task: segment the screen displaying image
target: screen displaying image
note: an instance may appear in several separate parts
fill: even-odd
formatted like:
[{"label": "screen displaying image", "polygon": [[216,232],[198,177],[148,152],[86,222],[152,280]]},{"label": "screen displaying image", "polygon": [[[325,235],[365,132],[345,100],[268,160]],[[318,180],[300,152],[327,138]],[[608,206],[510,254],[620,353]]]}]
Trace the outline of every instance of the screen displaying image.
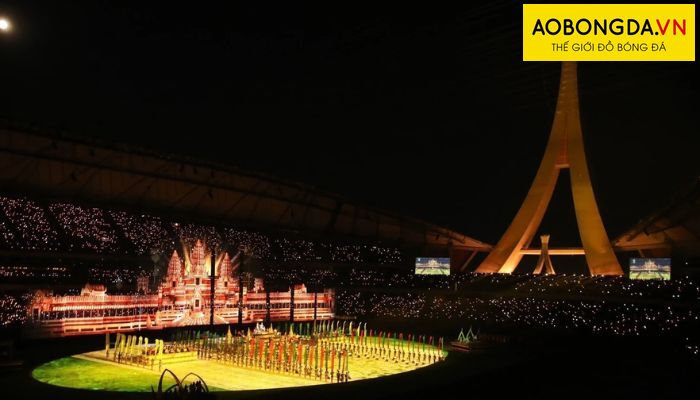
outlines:
[{"label": "screen displaying image", "polygon": [[416,258],[415,273],[421,275],[450,275],[450,258],[437,258],[420,257]]},{"label": "screen displaying image", "polygon": [[671,270],[671,258],[630,258],[630,268],[629,275],[630,279],[653,279],[670,280]]}]

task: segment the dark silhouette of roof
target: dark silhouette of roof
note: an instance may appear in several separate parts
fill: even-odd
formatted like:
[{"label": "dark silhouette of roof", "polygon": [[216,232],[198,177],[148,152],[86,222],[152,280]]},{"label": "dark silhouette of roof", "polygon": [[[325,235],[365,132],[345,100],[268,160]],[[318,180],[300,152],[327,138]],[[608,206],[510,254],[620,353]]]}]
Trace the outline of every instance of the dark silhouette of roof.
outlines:
[{"label": "dark silhouette of roof", "polygon": [[157,153],[138,148],[74,137],[63,133],[35,133],[30,130],[13,128],[0,129],[0,182],[5,192],[52,198],[61,198],[136,211],[147,210],[163,215],[178,216],[220,224],[229,224],[261,229],[287,230],[311,234],[373,240],[402,247],[445,248],[450,246],[486,252],[491,246],[455,231],[421,220],[367,207],[347,200],[341,196],[304,184],[228,166],[174,155]]},{"label": "dark silhouette of roof", "polygon": [[639,251],[648,256],[668,256],[672,255],[691,256],[700,256],[700,176],[692,184],[677,194],[669,204],[645,218],[614,240],[614,246],[620,251]]}]

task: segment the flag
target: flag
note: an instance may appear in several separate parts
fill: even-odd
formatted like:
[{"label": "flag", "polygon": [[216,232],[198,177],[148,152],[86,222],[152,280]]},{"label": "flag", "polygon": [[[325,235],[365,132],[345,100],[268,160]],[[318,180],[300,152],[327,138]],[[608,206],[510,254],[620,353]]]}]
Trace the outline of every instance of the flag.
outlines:
[{"label": "flag", "polygon": [[327,369],[327,362],[324,362],[325,358],[324,356],[325,356],[324,348],[322,345],[320,351],[320,355],[321,363],[326,365],[325,366]]},{"label": "flag", "polygon": [[298,356],[297,361],[298,359],[298,364],[301,365],[302,363],[302,346],[301,341],[298,345]]}]

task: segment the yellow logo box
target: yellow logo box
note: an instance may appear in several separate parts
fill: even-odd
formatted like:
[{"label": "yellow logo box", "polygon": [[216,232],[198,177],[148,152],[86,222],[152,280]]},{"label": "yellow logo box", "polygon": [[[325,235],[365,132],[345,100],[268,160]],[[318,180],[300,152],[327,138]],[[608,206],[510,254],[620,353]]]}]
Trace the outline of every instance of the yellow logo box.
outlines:
[{"label": "yellow logo box", "polygon": [[523,4],[523,61],[695,61],[695,4]]}]

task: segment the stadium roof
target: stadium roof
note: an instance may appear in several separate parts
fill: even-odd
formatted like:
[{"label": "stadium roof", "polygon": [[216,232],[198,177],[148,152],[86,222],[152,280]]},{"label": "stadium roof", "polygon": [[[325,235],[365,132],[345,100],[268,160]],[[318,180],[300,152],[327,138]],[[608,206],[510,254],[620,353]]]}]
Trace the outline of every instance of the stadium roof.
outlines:
[{"label": "stadium roof", "polygon": [[614,246],[620,251],[637,251],[646,256],[668,256],[672,255],[691,256],[700,256],[700,176],[690,186],[680,193],[666,206],[644,219],[614,240]]},{"label": "stadium roof", "polygon": [[14,127],[0,130],[0,182],[5,192],[18,194],[61,198],[136,211],[145,211],[220,224],[229,224],[259,229],[289,230],[303,233],[379,241],[403,247],[437,248],[442,249],[451,247],[480,251],[490,250],[489,245],[452,230],[420,220],[396,215],[350,202],[340,196],[303,184],[227,166],[168,154],[161,154],[141,149],[77,138],[57,133],[36,133]]}]

